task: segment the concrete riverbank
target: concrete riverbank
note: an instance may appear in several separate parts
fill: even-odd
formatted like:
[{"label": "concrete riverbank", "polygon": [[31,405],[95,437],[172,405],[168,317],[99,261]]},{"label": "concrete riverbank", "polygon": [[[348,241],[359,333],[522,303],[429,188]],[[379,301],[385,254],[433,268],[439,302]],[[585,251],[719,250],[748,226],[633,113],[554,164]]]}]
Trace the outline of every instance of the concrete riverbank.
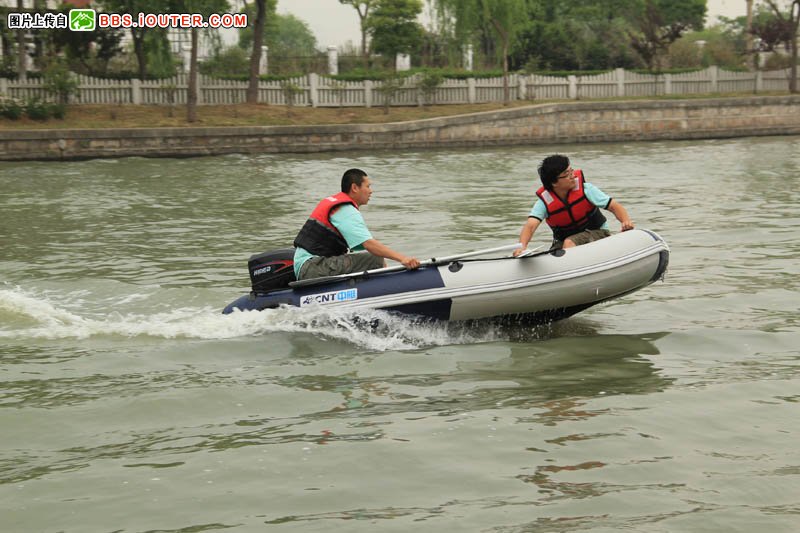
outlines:
[{"label": "concrete riverbank", "polygon": [[746,136],[800,134],[800,95],[785,95],[673,100],[600,101],[541,104],[496,111],[386,124],[298,126],[157,128],[38,130],[0,130],[0,160],[62,160],[135,156],[158,157],[182,157],[216,155],[234,153],[310,153],[314,152],[510,145],[524,145],[616,141],[718,138]]}]

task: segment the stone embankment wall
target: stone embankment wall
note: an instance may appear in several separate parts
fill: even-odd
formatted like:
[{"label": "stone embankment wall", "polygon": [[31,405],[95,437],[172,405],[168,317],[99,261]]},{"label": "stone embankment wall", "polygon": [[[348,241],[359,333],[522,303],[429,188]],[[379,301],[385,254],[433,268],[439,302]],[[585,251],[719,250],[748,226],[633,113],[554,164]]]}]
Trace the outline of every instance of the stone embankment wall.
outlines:
[{"label": "stone embankment wall", "polygon": [[510,145],[523,145],[646,140],[718,138],[747,136],[800,134],[800,95],[684,100],[581,102],[546,104],[496,111],[399,123],[365,125],[281,126],[249,127],[38,130],[0,130],[0,160],[60,160],[130,156],[179,157],[242,153],[308,153],[312,152]]}]

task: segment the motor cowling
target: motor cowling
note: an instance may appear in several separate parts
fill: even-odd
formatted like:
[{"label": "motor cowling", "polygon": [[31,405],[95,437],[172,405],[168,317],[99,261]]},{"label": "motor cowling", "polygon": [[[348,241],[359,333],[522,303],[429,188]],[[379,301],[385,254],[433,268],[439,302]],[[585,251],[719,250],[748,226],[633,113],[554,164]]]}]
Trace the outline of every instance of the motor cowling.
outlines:
[{"label": "motor cowling", "polygon": [[252,255],[248,261],[248,268],[250,276],[252,291],[259,293],[263,293],[286,288],[290,282],[296,281],[294,270],[294,248],[288,248],[264,252],[259,254]]}]

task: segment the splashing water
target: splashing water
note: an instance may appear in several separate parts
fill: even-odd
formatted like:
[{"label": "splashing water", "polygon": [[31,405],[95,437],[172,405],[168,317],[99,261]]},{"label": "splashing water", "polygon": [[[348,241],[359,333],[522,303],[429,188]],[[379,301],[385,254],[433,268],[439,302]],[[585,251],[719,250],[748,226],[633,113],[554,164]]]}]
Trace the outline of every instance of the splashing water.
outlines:
[{"label": "splashing water", "polygon": [[[68,297],[34,293],[18,288],[0,289],[0,338],[79,339],[101,336],[178,338],[216,340],[283,332],[309,333],[352,343],[374,351],[419,349],[423,347],[486,342],[507,339],[507,332],[488,324],[482,325],[424,321],[411,317],[375,310],[344,311],[321,307],[312,309],[289,307],[260,311],[238,311],[223,316],[218,309],[209,306],[177,308],[152,314],[116,311],[93,313],[83,309],[71,310],[72,307],[84,307],[86,291]],[[126,298],[141,301],[145,296]]]}]

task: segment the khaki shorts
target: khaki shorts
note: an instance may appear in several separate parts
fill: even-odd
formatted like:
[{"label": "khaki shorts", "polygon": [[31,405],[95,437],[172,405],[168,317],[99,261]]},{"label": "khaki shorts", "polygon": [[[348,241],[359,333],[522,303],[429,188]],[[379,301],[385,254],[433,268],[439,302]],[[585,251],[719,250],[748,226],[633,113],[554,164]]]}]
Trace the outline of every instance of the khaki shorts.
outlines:
[{"label": "khaki shorts", "polygon": [[[590,243],[611,236],[611,232],[606,229],[596,229],[592,230],[586,230],[567,237],[577,246]],[[563,241],[558,241],[554,240],[553,248],[561,248],[563,245]]]},{"label": "khaki shorts", "polygon": [[385,267],[384,259],[366,252],[358,252],[349,254],[327,257],[316,256],[306,261],[300,269],[299,280],[316,278],[351,273],[380,268]]}]

